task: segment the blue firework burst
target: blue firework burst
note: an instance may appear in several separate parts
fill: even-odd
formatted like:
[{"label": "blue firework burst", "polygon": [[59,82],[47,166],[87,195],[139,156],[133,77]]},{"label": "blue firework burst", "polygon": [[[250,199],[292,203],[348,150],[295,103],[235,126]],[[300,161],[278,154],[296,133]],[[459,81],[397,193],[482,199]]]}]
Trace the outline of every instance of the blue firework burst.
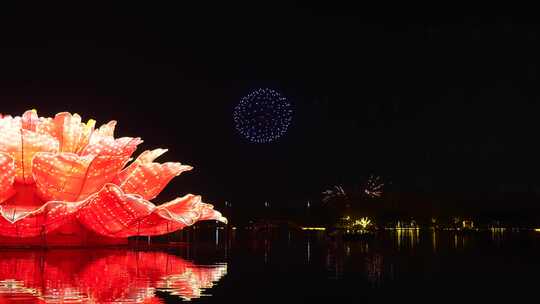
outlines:
[{"label": "blue firework burst", "polygon": [[274,90],[266,88],[261,88],[252,92],[248,95],[242,98],[234,110],[233,118],[237,131],[252,143],[267,143],[275,141],[286,133],[292,120],[292,107],[285,97]]}]

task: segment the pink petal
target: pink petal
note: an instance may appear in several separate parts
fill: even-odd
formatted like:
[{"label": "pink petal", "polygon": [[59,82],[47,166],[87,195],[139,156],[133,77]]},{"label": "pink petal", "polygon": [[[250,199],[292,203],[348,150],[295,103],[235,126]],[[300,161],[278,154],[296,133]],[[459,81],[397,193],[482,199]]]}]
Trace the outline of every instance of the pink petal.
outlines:
[{"label": "pink petal", "polygon": [[136,195],[124,194],[120,188],[113,184],[106,184],[100,192],[88,199],[84,206],[78,214],[78,218],[80,222],[89,229],[99,234],[107,236],[113,236],[117,233],[135,225],[140,218],[144,218],[154,210],[155,206],[149,202]]},{"label": "pink petal", "polygon": [[135,224],[131,226],[126,230],[117,232],[114,237],[125,237],[141,235],[159,235],[169,233],[183,228],[192,225],[198,221],[203,220],[217,220],[226,223],[227,219],[222,216],[218,211],[213,210],[213,206],[202,202],[200,196],[189,194],[183,197],[178,198],[170,202],[157,206],[151,214],[141,219]]},{"label": "pink petal", "polygon": [[31,211],[21,211],[17,212],[15,209],[5,210],[4,205],[0,205],[0,235],[11,237],[33,237],[47,234],[55,230],[72,219],[74,214],[79,209],[79,204],[54,201],[52,201],[45,204],[38,209]]},{"label": "pink petal", "polygon": [[123,137],[121,138],[115,139],[111,137],[104,137],[96,141],[89,143],[80,153],[80,155],[89,155],[89,154],[117,156],[125,156],[129,157],[136,150],[137,146],[143,142],[140,138]]},{"label": "pink petal", "polygon": [[155,163],[143,164],[137,167],[133,172],[121,185],[122,190],[127,193],[133,193],[141,195],[144,198],[148,200],[155,198],[169,182],[172,178],[184,172],[192,169],[192,167],[183,165],[179,163],[172,163],[167,163],[161,164]]},{"label": "pink petal", "polygon": [[13,158],[8,154],[0,151],[0,203],[1,203],[10,197],[14,194],[13,186],[15,175],[15,166]]},{"label": "pink petal", "polygon": [[39,134],[48,135],[54,138],[58,138],[56,128],[53,118],[38,117],[37,110],[28,110],[22,115],[21,120],[21,128],[39,133]]},{"label": "pink petal", "polygon": [[120,185],[127,180],[130,175],[137,169],[139,165],[153,162],[156,158],[167,152],[167,149],[155,149],[153,150],[147,150],[143,152],[139,155],[135,161],[134,161],[127,167],[118,174],[114,181],[115,184]]},{"label": "pink petal", "polygon": [[149,200],[156,197],[170,181],[173,177],[177,176],[183,172],[191,170],[192,166],[183,165],[179,163],[174,163],[170,162],[162,164],[151,162],[168,150],[164,149],[156,149],[151,151],[145,151],[131,164],[125,169],[121,171],[115,179],[114,183],[120,186],[124,192],[139,194],[144,198]]},{"label": "pink petal", "polygon": [[36,126],[36,132],[40,134],[45,134],[50,136],[54,138],[58,138],[58,135],[56,131],[56,127],[53,119],[51,118],[40,117],[38,122]]},{"label": "pink petal", "polygon": [[[162,210],[166,210],[173,218],[179,216],[188,217],[192,214],[198,214],[197,218],[193,216],[190,218],[194,221],[209,220],[216,220],[227,224],[227,220],[220,212],[213,209],[213,205],[206,203],[202,202],[200,196],[196,196],[189,194],[181,198],[179,198],[170,202],[161,205],[156,208]],[[191,199],[185,200],[186,197]]]},{"label": "pink petal", "polygon": [[159,235],[175,231],[191,225],[201,220],[218,220],[226,223],[228,221],[219,212],[214,210],[212,205],[201,202],[201,197],[190,194],[157,207],[153,204],[137,195],[126,194],[117,186],[113,184],[106,184],[100,191],[79,202],[51,201],[40,207],[36,208],[40,201],[33,197],[33,185],[20,185],[29,190],[27,194],[23,189],[19,189],[16,195],[5,203],[0,205],[0,235],[14,237],[30,237],[41,236],[54,231],[75,218],[87,229],[104,236],[116,238],[123,238],[139,235]]},{"label": "pink petal", "polygon": [[[100,145],[100,142],[104,140],[114,140],[114,130],[117,123],[115,120],[108,122],[107,124],[101,125],[98,129],[92,130],[92,131],[88,139],[87,145],[90,146],[96,145]],[[81,151],[83,151],[89,147],[82,147]]]},{"label": "pink petal", "polygon": [[12,129],[10,128],[16,129],[20,129],[21,127],[21,118],[19,117],[13,117],[9,115],[7,115],[0,118],[0,130],[7,129]]},{"label": "pink petal", "polygon": [[96,131],[94,135],[100,136],[103,137],[113,137],[114,135],[115,125],[116,127],[117,122],[113,120],[114,121],[107,122],[109,123],[103,125],[97,130]]},{"label": "pink petal", "polygon": [[62,112],[57,114],[54,118],[55,132],[57,134],[60,145],[60,151],[76,153],[83,149],[87,145],[94,130],[94,121],[90,120],[87,124],[81,123],[81,117],[77,114],[72,115],[66,112]]},{"label": "pink petal", "polygon": [[33,163],[33,172],[38,194],[45,201],[51,200],[74,201],[79,201],[100,190],[104,184],[110,182],[124,165],[129,156],[91,155],[81,156],[71,153],[37,153],[34,158]]},{"label": "pink petal", "polygon": [[7,153],[14,159],[16,168],[16,181],[23,183],[33,183],[32,172],[32,160],[35,154],[40,151],[53,152],[58,152],[58,141],[48,135],[41,134],[21,128],[15,125],[11,127],[0,129],[2,136],[0,136],[0,151]]},{"label": "pink petal", "polygon": [[22,122],[22,128],[32,131],[36,131],[39,120],[37,113],[35,110],[29,110],[24,113],[21,120]]}]

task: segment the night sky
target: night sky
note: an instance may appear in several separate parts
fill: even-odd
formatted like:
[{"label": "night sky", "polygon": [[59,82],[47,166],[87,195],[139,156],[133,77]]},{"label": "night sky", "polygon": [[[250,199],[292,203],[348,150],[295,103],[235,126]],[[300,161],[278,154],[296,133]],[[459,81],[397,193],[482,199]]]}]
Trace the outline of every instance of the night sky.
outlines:
[{"label": "night sky", "polygon": [[[162,161],[176,160],[195,166],[194,170],[175,179],[163,197],[193,192],[219,204],[226,200],[246,204],[258,204],[267,200],[289,204],[320,198],[320,192],[335,184],[356,185],[368,174],[374,173],[393,183],[393,191],[467,196],[482,193],[535,193],[539,190],[538,98],[539,28],[518,17],[472,16],[401,16],[384,12],[364,11],[359,7],[313,6],[291,2],[287,4],[245,4],[214,6],[196,5],[173,7],[132,4],[124,6],[11,7],[0,10],[0,113],[21,114],[24,110],[35,108],[45,117],[61,111],[75,112],[102,123],[118,119],[117,136],[141,136],[145,141],[136,154],[148,148],[165,147],[170,149]],[[294,106],[294,118],[288,134],[272,144],[250,144],[235,131],[231,112],[241,98],[260,86],[279,90]]]}]

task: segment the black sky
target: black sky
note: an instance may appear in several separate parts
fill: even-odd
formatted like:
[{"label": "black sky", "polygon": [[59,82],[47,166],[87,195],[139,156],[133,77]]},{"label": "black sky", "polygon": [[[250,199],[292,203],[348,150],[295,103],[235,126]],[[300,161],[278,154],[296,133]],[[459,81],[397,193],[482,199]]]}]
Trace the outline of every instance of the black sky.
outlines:
[{"label": "black sky", "polygon": [[[10,7],[0,11],[0,113],[20,114],[26,109],[37,108],[40,114],[50,116],[59,111],[76,112],[99,121],[119,120],[117,135],[142,137],[145,141],[139,152],[146,148],[167,147],[171,150],[162,160],[179,160],[194,166],[195,170],[176,179],[168,192],[196,192],[216,202],[229,200],[247,203],[268,199],[285,201],[316,197],[325,188],[335,183],[354,184],[371,172],[385,176],[401,191],[473,193],[510,191],[529,192],[538,189],[538,84],[538,26],[513,16],[416,16],[367,11],[359,7],[313,5],[290,2],[286,4],[186,5],[174,7],[145,4],[109,6],[72,6]],[[233,129],[231,111],[240,98],[258,87],[271,87],[283,93],[295,105],[295,117],[289,133],[276,143],[264,145],[248,144]]]}]

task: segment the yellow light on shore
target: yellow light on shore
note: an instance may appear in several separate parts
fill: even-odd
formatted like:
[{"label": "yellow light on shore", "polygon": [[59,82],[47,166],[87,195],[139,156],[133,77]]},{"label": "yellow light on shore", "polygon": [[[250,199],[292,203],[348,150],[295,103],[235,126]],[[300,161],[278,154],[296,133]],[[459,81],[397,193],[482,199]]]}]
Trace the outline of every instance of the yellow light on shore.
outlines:
[{"label": "yellow light on shore", "polygon": [[324,231],[327,229],[324,227],[303,227],[300,229],[305,230],[313,230],[320,231]]},{"label": "yellow light on shore", "polygon": [[536,232],[540,232],[540,228],[535,228],[534,231]]}]

